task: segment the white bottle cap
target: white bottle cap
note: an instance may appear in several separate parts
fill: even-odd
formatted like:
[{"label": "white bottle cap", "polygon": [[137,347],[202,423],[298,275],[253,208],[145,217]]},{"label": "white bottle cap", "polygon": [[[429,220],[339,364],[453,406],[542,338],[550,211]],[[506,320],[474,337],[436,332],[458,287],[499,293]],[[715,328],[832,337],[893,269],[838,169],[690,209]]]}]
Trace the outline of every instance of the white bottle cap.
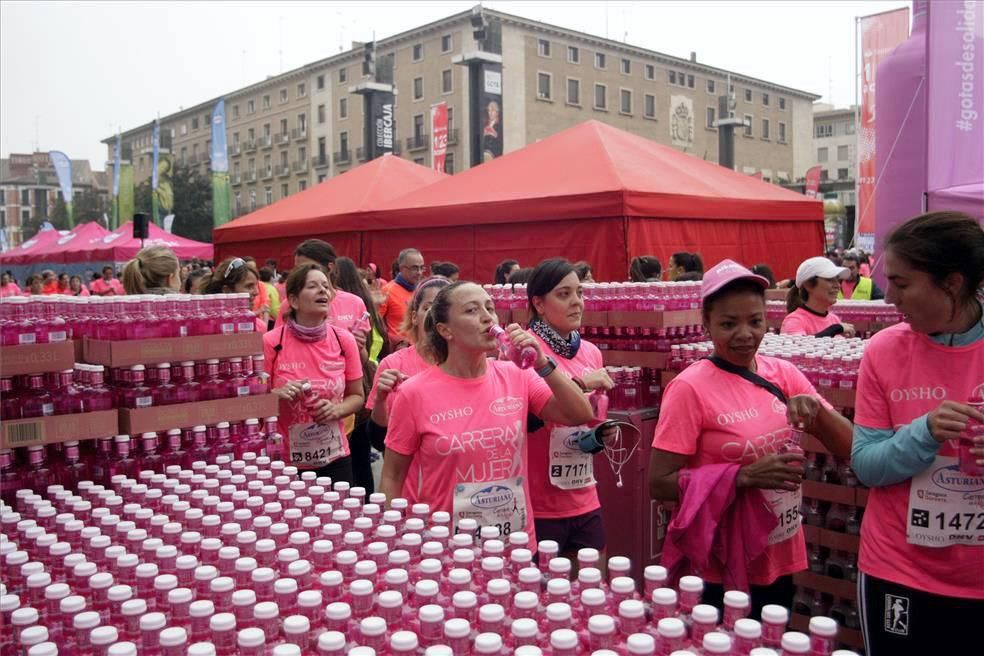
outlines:
[{"label": "white bottle cap", "polygon": [[[29,647],[28,656],[57,656],[58,652],[58,648],[56,644],[52,642],[42,642]],[[109,653],[113,656],[136,656],[136,649],[134,643],[117,643],[117,645],[111,646]],[[113,647],[124,644],[133,646],[132,650],[125,655],[112,652]]]},{"label": "white bottle cap", "polygon": [[403,604],[403,596],[400,592],[392,590],[387,590],[379,593],[377,600],[378,605],[382,608],[400,608]]},{"label": "white bottle cap", "polygon": [[627,651],[631,654],[653,654],[655,649],[655,641],[652,635],[637,633],[629,636],[627,640]]},{"label": "white bottle cap", "polygon": [[582,606],[597,607],[605,603],[605,594],[603,590],[595,588],[589,588],[581,592],[581,600]]},{"label": "white bottle cap", "polygon": [[732,591],[724,592],[724,605],[735,608],[748,608],[750,605],[750,598],[747,593],[740,591]]},{"label": "white bottle cap", "polygon": [[164,613],[156,612],[152,612],[142,616],[139,621],[139,626],[142,631],[160,630],[166,627],[167,619]]},{"label": "white bottle cap", "polygon": [[180,646],[186,643],[187,639],[187,633],[185,629],[180,627],[169,627],[161,631],[159,639],[162,647]]},{"label": "white bottle cap", "polygon": [[283,619],[283,629],[286,634],[292,634],[305,633],[310,631],[310,622],[308,618],[302,615],[293,615]]},{"label": "white bottle cap", "polygon": [[325,610],[325,617],[330,620],[337,621],[349,619],[351,616],[351,609],[348,603],[341,602],[335,602],[328,604]]},{"label": "white bottle cap", "polygon": [[633,579],[629,577],[620,576],[612,579],[610,586],[612,591],[621,594],[630,594],[635,592],[635,583]]},{"label": "white bottle cap", "polygon": [[364,579],[355,579],[350,585],[350,591],[352,595],[361,596],[368,596],[373,594],[374,587],[371,581]]},{"label": "white bottle cap", "polygon": [[468,621],[460,618],[454,618],[446,621],[444,627],[444,635],[448,638],[455,639],[466,638],[469,634],[471,629]]},{"label": "white bottle cap", "polygon": [[736,636],[752,640],[760,639],[761,633],[761,625],[758,621],[746,618],[736,620],[734,627],[734,631]]},{"label": "white bottle cap", "polygon": [[692,609],[691,616],[693,621],[705,624],[717,624],[718,620],[718,611],[716,607],[708,604],[698,604]]},{"label": "white bottle cap", "polygon": [[517,608],[525,610],[536,608],[539,603],[539,598],[536,593],[528,591],[522,591],[514,594],[514,604]]},{"label": "white bottle cap", "polygon": [[169,604],[177,604],[190,603],[193,598],[193,592],[188,588],[173,588],[168,592],[167,599]]},{"label": "white bottle cap", "polygon": [[651,596],[652,603],[659,605],[675,605],[677,602],[677,594],[674,589],[665,587],[654,589]]},{"label": "white bottle cap", "polygon": [[[28,648],[48,641],[49,636],[47,627],[41,626],[31,626],[22,631],[20,637],[20,642],[23,647]],[[117,630],[112,627],[98,627],[90,634],[90,638],[93,643],[102,645],[111,643],[116,641],[117,637]],[[100,634],[108,634],[108,640],[101,635],[102,641],[97,643],[95,633],[101,629],[108,629]]]},{"label": "white bottle cap", "polygon": [[575,649],[578,644],[578,638],[577,633],[569,629],[558,629],[550,633],[550,645],[555,649]]},{"label": "white bottle cap", "polygon": [[611,616],[605,615],[594,615],[589,618],[588,625],[588,629],[590,633],[604,635],[614,633],[615,629],[615,620]]},{"label": "white bottle cap", "polygon": [[[513,652],[515,656],[542,656],[542,651],[539,647],[532,645],[524,645],[519,647]],[[450,648],[447,652],[447,656],[451,655],[451,651]],[[430,656],[430,649],[428,649],[426,656]],[[614,656],[614,652],[612,652],[613,656]]]},{"label": "white bottle cap", "polygon": [[670,638],[675,638],[684,636],[686,632],[686,628],[682,620],[676,618],[668,617],[659,620],[657,627],[658,633],[662,636]]},{"label": "white bottle cap", "polygon": [[758,647],[753,649],[749,652],[749,656],[779,656],[778,652],[770,648]]},{"label": "white bottle cap", "polygon": [[665,567],[657,565],[649,565],[644,570],[644,578],[648,581],[656,581],[661,583],[666,581],[668,577],[668,573]]},{"label": "white bottle cap", "polygon": [[[75,615],[73,619],[73,627],[76,629],[92,629],[99,625],[101,620],[98,612],[86,611]],[[16,621],[16,618],[12,618],[12,624],[17,625],[22,624]],[[22,610],[34,610],[32,609],[20,609],[13,614],[15,615]],[[37,621],[35,610],[35,622]]]},{"label": "white bottle cap", "polygon": [[705,654],[725,654],[731,652],[731,640],[730,636],[722,632],[716,631],[705,633],[702,644]]},{"label": "white bottle cap", "polygon": [[781,648],[785,654],[807,654],[810,650],[810,639],[806,634],[793,631],[784,633],[781,640]]},{"label": "white bottle cap", "polygon": [[237,642],[240,647],[249,648],[259,647],[265,644],[265,635],[262,629],[251,627],[240,630],[237,637]]},{"label": "white bottle cap", "polygon": [[556,578],[554,579],[550,579],[547,583],[547,593],[553,595],[566,595],[570,593],[571,588],[571,584],[569,580],[561,578]]},{"label": "white bottle cap", "polygon": [[483,654],[499,654],[503,646],[502,638],[498,635],[494,633],[482,633],[475,637],[474,649],[476,653]]},{"label": "white bottle cap", "polygon": [[346,643],[346,639],[345,634],[337,631],[329,631],[319,635],[317,643],[318,650],[323,652],[328,651],[333,651],[344,650]]},{"label": "white bottle cap", "polygon": [[197,642],[199,643],[194,643],[188,647],[187,656],[216,656],[215,646],[209,642]]},{"label": "white bottle cap", "polygon": [[562,621],[569,620],[572,615],[572,610],[570,605],[565,603],[550,603],[546,609],[546,616],[549,620],[556,621]]},{"label": "white bottle cap", "polygon": [[421,607],[418,612],[418,617],[420,621],[434,623],[439,622],[443,622],[445,615],[442,607],[434,604],[428,604]]},{"label": "white bottle cap", "polygon": [[359,625],[361,633],[365,636],[370,636],[372,637],[384,635],[386,632],[387,627],[384,618],[373,616],[362,620]]},{"label": "white bottle cap", "polygon": [[419,643],[417,635],[411,631],[395,631],[390,638],[390,644],[393,650],[408,651],[415,651],[418,647]]},{"label": "white bottle cap", "polygon": [[823,637],[836,637],[838,628],[836,621],[829,617],[821,616],[813,616],[809,622],[809,632]]},{"label": "white bottle cap", "polygon": [[260,602],[254,606],[253,615],[255,619],[265,620],[279,617],[279,608],[275,602]]},{"label": "white bottle cap", "polygon": [[679,582],[679,587],[681,591],[692,592],[701,592],[704,586],[703,581],[700,577],[692,576],[682,576]]},{"label": "white bottle cap", "polygon": [[789,612],[785,607],[773,604],[763,606],[761,613],[762,621],[771,624],[787,624],[789,617]]},{"label": "white bottle cap", "polygon": [[639,618],[645,616],[645,610],[644,605],[641,601],[635,600],[625,600],[620,603],[618,611],[620,617],[631,618]]},{"label": "white bottle cap", "polygon": [[292,578],[278,578],[274,584],[274,590],[276,594],[287,595],[293,595],[297,593],[298,586],[296,580]]},{"label": "white bottle cap", "polygon": [[540,582],[542,578],[542,574],[539,569],[532,567],[527,567],[520,569],[518,576],[520,583],[532,584]]}]

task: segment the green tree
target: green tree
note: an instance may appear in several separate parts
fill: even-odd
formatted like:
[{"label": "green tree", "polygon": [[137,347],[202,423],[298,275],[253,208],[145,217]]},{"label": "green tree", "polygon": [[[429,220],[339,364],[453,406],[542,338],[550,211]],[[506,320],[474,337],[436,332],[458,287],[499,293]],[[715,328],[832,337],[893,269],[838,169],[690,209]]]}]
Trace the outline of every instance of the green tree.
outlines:
[{"label": "green tree", "polygon": [[[172,177],[175,206],[173,210],[175,217],[172,232],[177,235],[198,241],[211,242],[213,225],[211,180],[206,176],[199,174],[197,169],[176,164]],[[147,180],[134,188],[134,207],[136,212],[150,213],[152,205],[150,180]]]}]

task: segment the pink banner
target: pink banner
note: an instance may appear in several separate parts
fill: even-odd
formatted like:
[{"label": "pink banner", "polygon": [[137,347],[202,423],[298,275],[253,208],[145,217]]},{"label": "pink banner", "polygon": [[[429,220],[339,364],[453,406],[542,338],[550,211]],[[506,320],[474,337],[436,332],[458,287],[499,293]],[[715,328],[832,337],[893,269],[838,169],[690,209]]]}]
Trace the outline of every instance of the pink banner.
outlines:
[{"label": "pink banner", "polygon": [[862,69],[859,137],[858,142],[858,233],[866,235],[865,241],[872,241],[875,228],[874,191],[877,175],[875,164],[875,133],[876,111],[875,101],[876,75],[878,66],[896,47],[908,38],[909,8],[901,9],[865,17],[860,20]]},{"label": "pink banner", "polygon": [[442,102],[431,106],[432,139],[431,146],[431,157],[432,169],[444,173],[448,139],[448,110],[447,103]]},{"label": "pink banner", "polygon": [[984,104],[984,1],[968,0],[963,2],[930,3],[927,55],[928,59],[928,160],[927,183],[930,210],[959,209],[984,219]]},{"label": "pink banner", "polygon": [[814,166],[807,170],[805,178],[805,195],[812,198],[816,198],[818,194],[822,167],[818,166]]}]

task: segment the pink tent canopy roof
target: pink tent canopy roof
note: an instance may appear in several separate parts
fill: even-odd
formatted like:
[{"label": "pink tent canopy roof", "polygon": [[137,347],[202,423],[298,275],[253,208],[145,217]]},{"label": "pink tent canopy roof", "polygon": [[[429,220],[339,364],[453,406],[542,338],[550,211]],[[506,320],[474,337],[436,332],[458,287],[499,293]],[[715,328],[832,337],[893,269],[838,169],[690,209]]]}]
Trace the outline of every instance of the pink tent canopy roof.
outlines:
[{"label": "pink tent canopy roof", "polygon": [[[133,238],[132,222],[128,222],[105,236],[101,241],[90,244],[87,250],[78,252],[78,261],[111,261],[120,262],[132,259],[141,248],[141,240]],[[211,244],[199,242],[168,233],[155,224],[149,224],[149,238],[144,241],[143,247],[162,245],[172,249],[181,261],[193,258],[211,259],[213,255],[213,248]]]},{"label": "pink tent canopy roof", "polygon": [[67,234],[56,230],[46,230],[38,233],[33,237],[14,248],[0,255],[0,261],[5,265],[11,266],[24,265],[46,261],[46,255],[58,240]]},{"label": "pink tent canopy roof", "polygon": [[88,222],[78,226],[67,235],[60,237],[51,247],[46,256],[47,261],[62,263],[71,263],[85,259],[79,257],[78,253],[101,241],[106,236],[111,233],[98,222]]}]

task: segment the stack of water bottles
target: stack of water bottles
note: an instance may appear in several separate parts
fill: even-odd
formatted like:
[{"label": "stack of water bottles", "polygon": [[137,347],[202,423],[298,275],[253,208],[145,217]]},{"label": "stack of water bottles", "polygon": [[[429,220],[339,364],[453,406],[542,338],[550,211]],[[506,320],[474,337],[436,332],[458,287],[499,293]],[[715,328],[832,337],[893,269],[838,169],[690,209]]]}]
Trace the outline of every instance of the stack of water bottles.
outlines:
[{"label": "stack of water bottles", "polygon": [[[585,310],[591,312],[626,311],[653,311],[657,312],[699,309],[701,284],[698,280],[686,282],[614,282],[588,283],[583,285]],[[524,310],[528,308],[527,286],[523,284],[498,284],[483,286],[499,310]]]},{"label": "stack of water bottles", "polygon": [[97,296],[81,297],[54,295],[35,297],[7,297],[0,300],[0,342],[4,346],[53,343],[85,337],[101,340],[119,341],[140,339],[252,333],[256,331],[256,318],[250,307],[248,293],[196,295],[173,294],[167,295],[136,295],[101,297]]},{"label": "stack of water bottles", "polygon": [[[840,300],[830,309],[841,321],[853,324],[859,330],[859,334],[864,337],[869,337],[881,327],[898,323],[902,320],[902,316],[895,306],[880,300],[872,301]],[[787,307],[785,301],[767,301],[767,319],[774,322],[781,322],[787,313]]]},{"label": "stack of water bottles", "polygon": [[700,604],[703,580],[687,575],[671,588],[664,568],[648,566],[642,591],[628,575],[630,562],[615,556],[603,564],[596,549],[581,549],[576,564],[559,556],[556,542],[541,541],[535,562],[529,536],[519,531],[501,537],[497,528],[463,520],[454,527],[449,514],[354,487],[290,467],[248,451],[240,460],[220,455],[211,466],[203,460],[167,467],[165,473],[113,474],[107,487],[85,479],[72,488],[54,483],[42,493],[18,490],[13,506],[0,508],[0,550],[6,575],[1,600],[0,652],[45,656],[60,654],[194,656],[428,654],[433,656],[626,654],[719,655],[833,654],[838,625],[827,617],[813,617],[809,635],[787,631],[788,610],[768,605],[759,620],[749,618],[749,595],[734,591],[726,593],[723,617],[711,606]]}]

